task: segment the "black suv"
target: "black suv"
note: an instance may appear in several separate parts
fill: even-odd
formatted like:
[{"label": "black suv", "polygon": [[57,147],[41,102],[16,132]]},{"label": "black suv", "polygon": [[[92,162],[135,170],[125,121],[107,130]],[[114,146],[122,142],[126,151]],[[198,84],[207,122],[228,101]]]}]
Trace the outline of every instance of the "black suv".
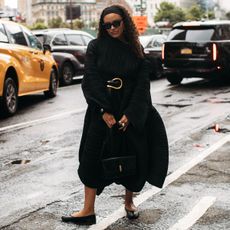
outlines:
[{"label": "black suv", "polygon": [[179,84],[183,78],[196,77],[208,78],[219,77],[226,77],[229,81],[230,77],[230,21],[199,21],[194,22],[182,22],[174,25],[163,48],[162,53],[164,74],[171,84]]}]

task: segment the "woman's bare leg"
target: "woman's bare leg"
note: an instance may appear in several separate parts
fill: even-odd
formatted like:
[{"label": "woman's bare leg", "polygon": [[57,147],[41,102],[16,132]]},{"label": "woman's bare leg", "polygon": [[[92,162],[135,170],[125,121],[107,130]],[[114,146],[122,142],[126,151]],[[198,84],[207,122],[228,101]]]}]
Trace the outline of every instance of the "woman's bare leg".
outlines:
[{"label": "woman's bare leg", "polygon": [[133,200],[133,192],[130,191],[126,189],[125,196],[125,208],[130,211],[136,211],[137,209],[138,208],[134,205]]},{"label": "woman's bare leg", "polygon": [[84,205],[83,209],[78,212],[75,212],[71,215],[74,217],[79,217],[91,215],[95,214],[94,206],[95,202],[96,194],[96,189],[90,188],[86,186],[84,188],[85,192],[85,196]]}]

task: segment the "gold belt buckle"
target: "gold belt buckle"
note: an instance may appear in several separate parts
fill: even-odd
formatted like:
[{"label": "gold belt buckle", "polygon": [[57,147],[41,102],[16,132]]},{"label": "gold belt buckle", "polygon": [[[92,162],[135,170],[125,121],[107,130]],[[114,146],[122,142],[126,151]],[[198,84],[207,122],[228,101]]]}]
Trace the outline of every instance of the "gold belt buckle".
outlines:
[{"label": "gold belt buckle", "polygon": [[[121,78],[117,77],[115,78],[111,79],[113,80],[107,81],[107,85],[105,85],[109,88],[110,88],[118,90],[122,88],[123,84],[123,82]],[[119,83],[119,84],[117,87],[115,84],[116,84],[116,81],[120,82]],[[113,84],[115,85],[111,85]]]}]

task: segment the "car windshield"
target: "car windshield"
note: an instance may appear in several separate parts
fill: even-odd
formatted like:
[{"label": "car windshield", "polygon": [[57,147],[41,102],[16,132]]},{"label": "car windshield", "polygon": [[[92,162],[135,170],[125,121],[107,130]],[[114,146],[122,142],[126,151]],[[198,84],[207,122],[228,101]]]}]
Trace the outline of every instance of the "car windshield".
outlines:
[{"label": "car windshield", "polygon": [[215,30],[212,28],[202,28],[180,29],[176,28],[171,31],[168,37],[168,40],[180,40],[192,42],[202,41],[206,41],[215,40]]},{"label": "car windshield", "polygon": [[0,24],[0,42],[4,42],[7,43],[8,41],[8,39],[5,31],[2,24]]}]

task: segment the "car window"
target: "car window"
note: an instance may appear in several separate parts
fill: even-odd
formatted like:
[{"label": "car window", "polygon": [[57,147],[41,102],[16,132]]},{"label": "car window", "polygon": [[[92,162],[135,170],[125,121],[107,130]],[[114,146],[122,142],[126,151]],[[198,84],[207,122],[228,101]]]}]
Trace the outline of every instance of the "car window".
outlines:
[{"label": "car window", "polygon": [[24,32],[29,42],[29,46],[36,49],[42,50],[43,48],[40,42],[32,33],[32,32],[26,29],[24,29]]},{"label": "car window", "polygon": [[80,35],[76,34],[66,34],[67,40],[68,40],[70,45],[74,45],[83,46],[85,45],[83,40],[82,39],[81,35],[79,34]]},{"label": "car window", "polygon": [[92,39],[91,37],[84,35],[82,35],[83,38],[85,42],[86,46],[87,46]]},{"label": "car window", "polygon": [[41,43],[44,44],[44,35],[40,34],[38,35],[36,35],[36,36]]},{"label": "car window", "polygon": [[[51,33],[51,35],[49,32],[48,34],[41,35],[39,35],[43,37],[39,39],[42,43],[43,44],[50,44],[51,46],[51,43],[56,34]],[[60,35],[64,37],[63,38],[61,37],[63,40],[64,45],[68,44],[67,43],[65,36],[62,34]]]},{"label": "car window", "polygon": [[2,24],[0,24],[0,42],[9,42],[8,38],[6,34],[6,32]]},{"label": "car window", "polygon": [[161,47],[166,40],[167,39],[165,39],[161,37],[160,37],[158,38],[157,38],[150,43],[147,47],[148,48],[152,47],[151,48]]},{"label": "car window", "polygon": [[26,39],[22,30],[20,26],[19,25],[9,24],[11,25],[6,24],[5,26],[10,35],[11,40],[14,44],[25,45],[23,46],[28,46]]},{"label": "car window", "polygon": [[52,45],[56,46],[59,45],[59,46],[62,45],[67,45],[67,41],[64,35],[65,34],[58,34],[54,37],[54,41],[53,39]]},{"label": "car window", "polygon": [[145,48],[149,43],[151,41],[149,36],[139,36],[139,38],[141,45]]},{"label": "car window", "polygon": [[215,40],[215,30],[212,28],[197,28],[195,29],[173,29],[170,33],[168,37],[168,40],[180,40],[192,42],[203,41]]},{"label": "car window", "polygon": [[225,25],[220,28],[219,29],[219,34],[221,34],[220,38],[222,39],[220,40],[230,40],[230,25]]}]

